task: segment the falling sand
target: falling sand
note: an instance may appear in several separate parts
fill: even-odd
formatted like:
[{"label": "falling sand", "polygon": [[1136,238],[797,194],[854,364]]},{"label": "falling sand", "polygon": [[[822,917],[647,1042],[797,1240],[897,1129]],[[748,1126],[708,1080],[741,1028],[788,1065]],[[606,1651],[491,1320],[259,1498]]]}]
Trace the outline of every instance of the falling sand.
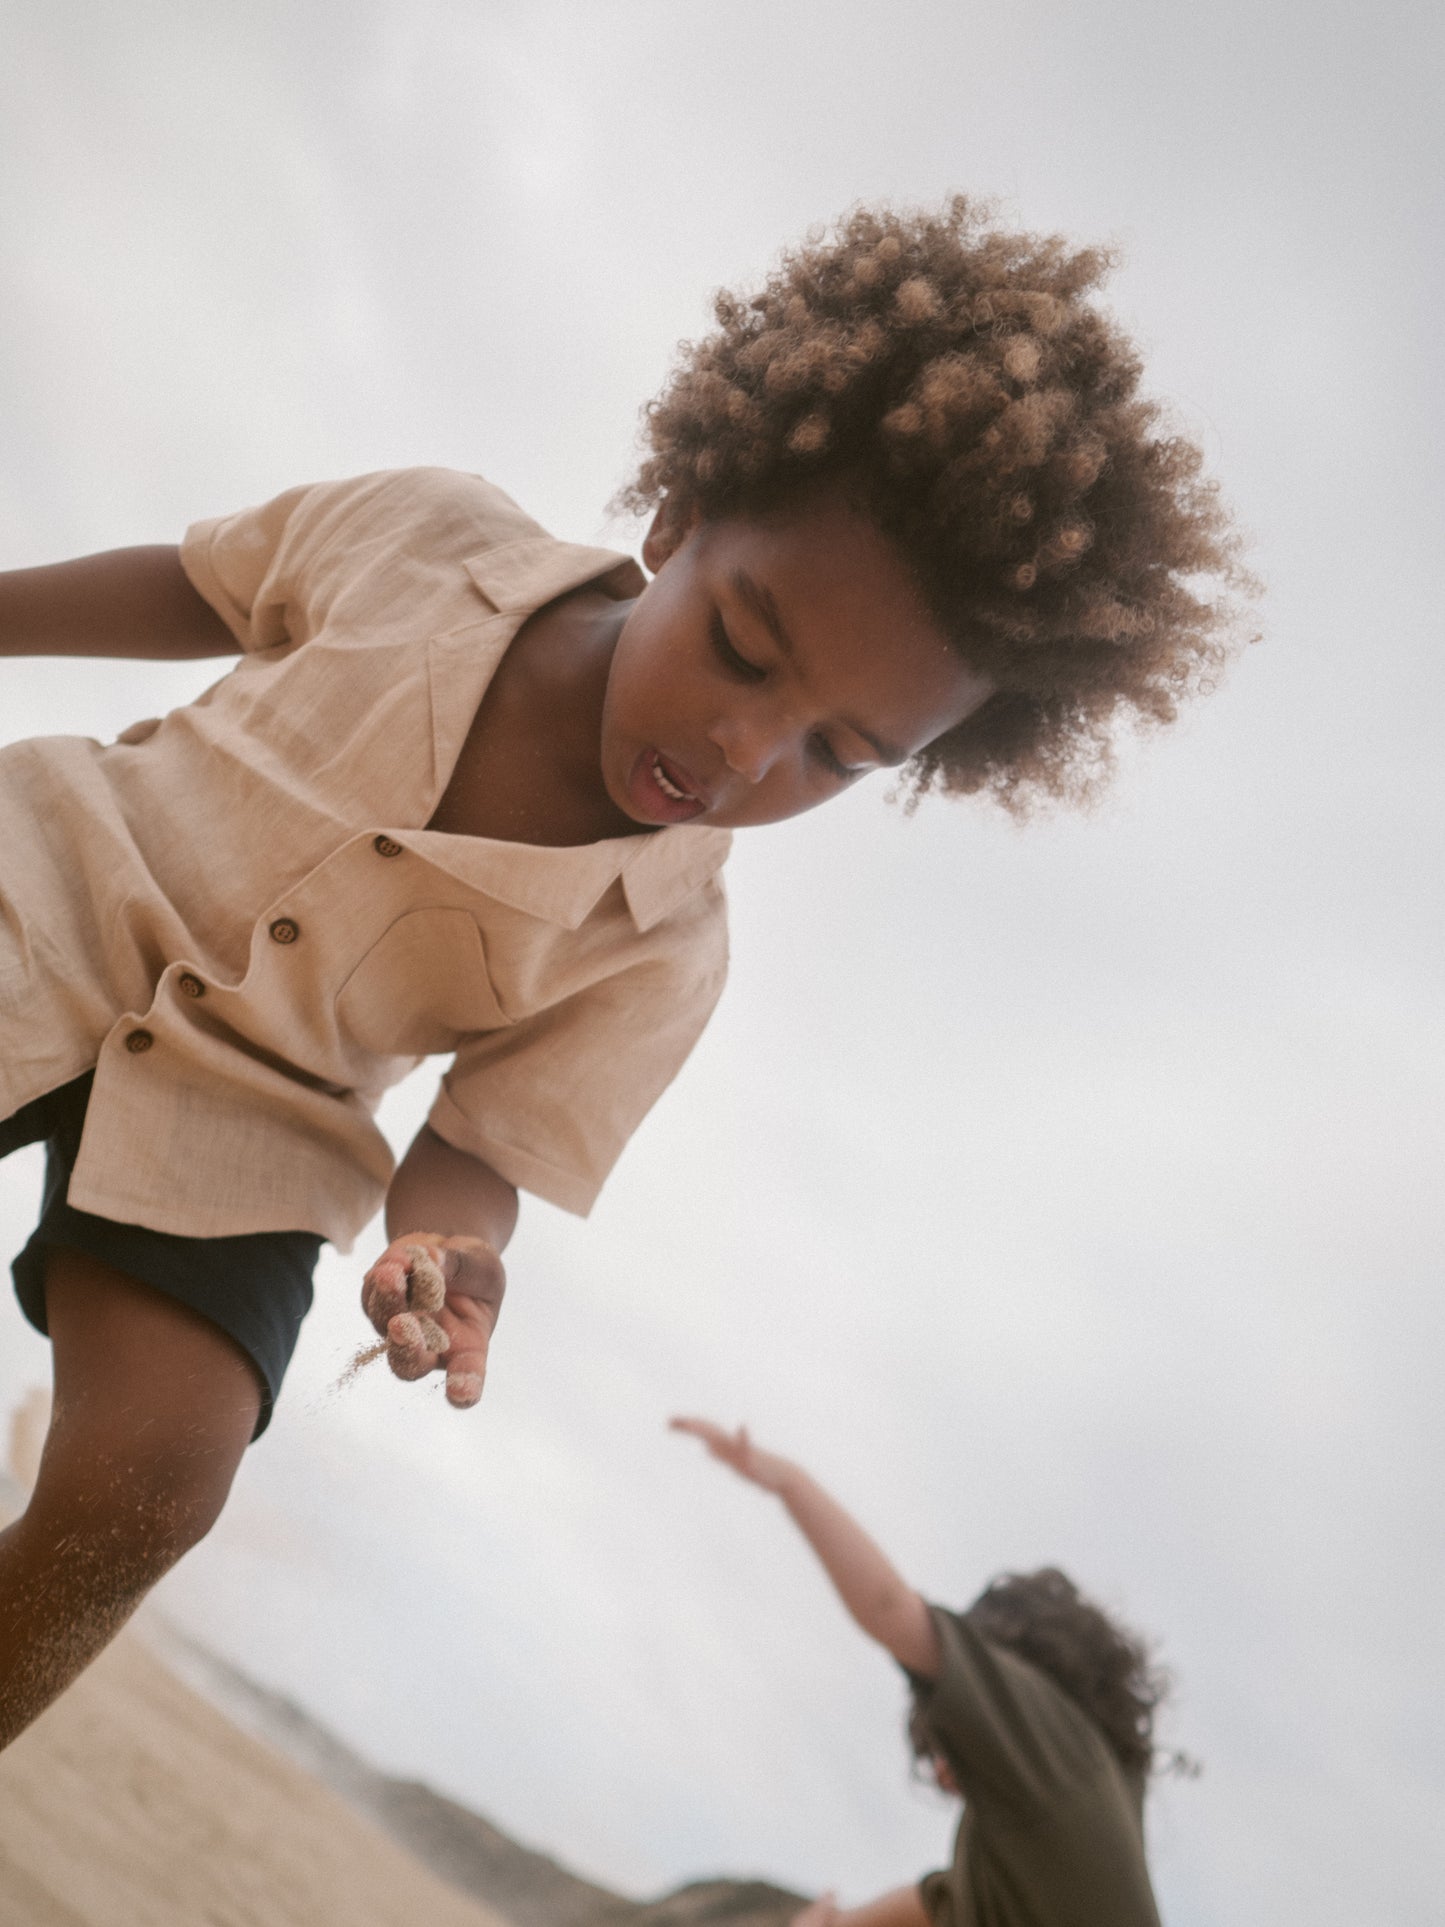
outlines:
[{"label": "falling sand", "polygon": [[333,1391],[340,1391],[348,1389],[362,1369],[386,1353],[388,1346],[387,1341],[380,1340],[369,1346],[360,1348],[335,1382]]}]

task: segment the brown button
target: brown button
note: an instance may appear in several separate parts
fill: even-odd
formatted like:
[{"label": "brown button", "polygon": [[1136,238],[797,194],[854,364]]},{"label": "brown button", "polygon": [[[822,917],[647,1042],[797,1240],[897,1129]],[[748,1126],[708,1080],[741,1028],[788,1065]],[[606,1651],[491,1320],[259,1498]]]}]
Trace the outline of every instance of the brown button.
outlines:
[{"label": "brown button", "polygon": [[373,847],[377,854],[385,858],[392,858],[402,854],[403,846],[385,835],[377,835],[373,841]]},{"label": "brown button", "polygon": [[139,1028],[129,1033],[125,1039],[125,1049],[132,1054],[141,1054],[151,1049],[155,1041],[152,1032],[143,1028]]},{"label": "brown button", "polygon": [[295,942],[300,934],[299,925],[292,919],[283,917],[272,922],[269,927],[269,934],[274,941],[280,944],[290,944]]},{"label": "brown button", "polygon": [[180,989],[185,996],[195,999],[204,996],[206,987],[201,979],[192,972],[186,971],[180,974],[177,980]]}]

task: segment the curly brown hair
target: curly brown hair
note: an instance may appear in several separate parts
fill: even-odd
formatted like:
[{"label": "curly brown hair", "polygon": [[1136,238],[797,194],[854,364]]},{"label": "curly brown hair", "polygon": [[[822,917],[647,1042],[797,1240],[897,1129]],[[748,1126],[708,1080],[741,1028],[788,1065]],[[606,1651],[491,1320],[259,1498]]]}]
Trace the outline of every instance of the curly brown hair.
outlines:
[{"label": "curly brown hair", "polygon": [[644,514],[665,500],[678,517],[766,513],[812,485],[833,480],[892,539],[955,648],[997,687],[986,706],[912,759],[902,785],[911,802],[926,792],[990,793],[1017,813],[1041,796],[1084,796],[1108,771],[1117,721],[1168,722],[1183,694],[1212,682],[1239,630],[1239,610],[1253,584],[1238,563],[1238,540],[1193,442],[1166,429],[1159,404],[1139,396],[1140,359],[1121,331],[1089,298],[1112,264],[1108,251],[1000,227],[985,204],[958,195],[938,214],[864,206],[786,255],[756,295],[717,294],[717,331],[684,347],[666,390],[645,410],[646,458],[619,505]]},{"label": "curly brown hair", "polygon": [[[1042,1671],[1096,1723],[1129,1778],[1142,1785],[1157,1763],[1153,1734],[1156,1712],[1170,1689],[1169,1673],[1157,1664],[1148,1643],[1085,1596],[1062,1570],[1050,1567],[1026,1574],[1006,1574],[994,1579],[963,1616],[989,1641],[1012,1652]],[[910,1740],[919,1759],[926,1760],[939,1750],[929,1730],[926,1697],[915,1705],[909,1723]],[[1174,1756],[1177,1763],[1193,1765],[1182,1756]]]}]

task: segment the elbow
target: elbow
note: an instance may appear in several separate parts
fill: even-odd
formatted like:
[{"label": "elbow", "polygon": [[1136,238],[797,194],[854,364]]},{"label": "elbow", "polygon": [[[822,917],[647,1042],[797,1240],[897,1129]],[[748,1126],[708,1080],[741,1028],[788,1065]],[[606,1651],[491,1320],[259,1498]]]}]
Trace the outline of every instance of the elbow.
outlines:
[{"label": "elbow", "polygon": [[930,1608],[921,1595],[905,1587],[891,1593],[885,1603],[880,1602],[876,1625],[869,1628],[874,1638],[909,1672],[923,1678],[936,1679],[941,1669],[942,1655]]}]

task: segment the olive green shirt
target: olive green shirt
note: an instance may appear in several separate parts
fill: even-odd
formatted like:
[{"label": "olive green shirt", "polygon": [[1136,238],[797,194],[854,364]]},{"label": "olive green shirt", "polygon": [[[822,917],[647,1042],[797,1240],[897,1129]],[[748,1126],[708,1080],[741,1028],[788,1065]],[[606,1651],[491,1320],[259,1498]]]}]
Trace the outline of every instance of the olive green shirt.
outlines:
[{"label": "olive green shirt", "polygon": [[935,1927],[1160,1927],[1146,1865],[1142,1826],[1142,1785],[1131,1783],[1097,1725],[1042,1671],[983,1637],[965,1617],[933,1607],[944,1663],[936,1683],[910,1678],[933,1735],[966,1801],[951,1868],[927,1876],[919,1886]]}]

